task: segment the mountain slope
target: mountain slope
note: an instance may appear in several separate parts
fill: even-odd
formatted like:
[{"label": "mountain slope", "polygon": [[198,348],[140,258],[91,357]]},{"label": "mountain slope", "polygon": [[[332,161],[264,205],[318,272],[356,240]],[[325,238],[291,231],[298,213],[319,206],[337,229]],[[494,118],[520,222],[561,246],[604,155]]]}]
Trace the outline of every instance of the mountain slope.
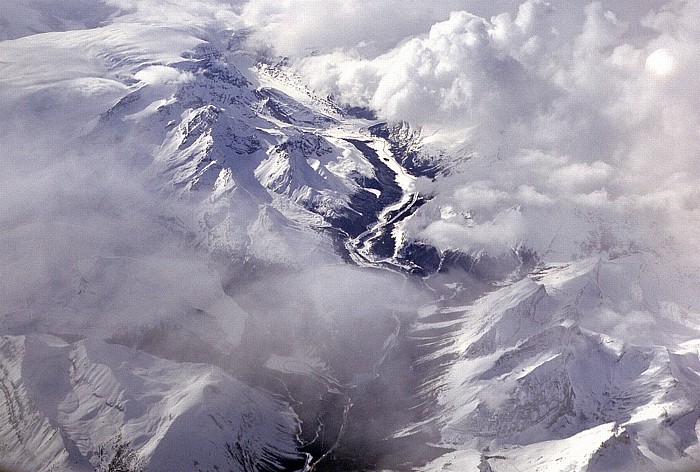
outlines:
[{"label": "mountain slope", "polygon": [[[489,293],[468,307],[443,309],[429,316],[419,325],[416,337],[425,338],[437,329],[448,327],[448,333],[438,336],[443,347],[422,361],[439,364],[438,384],[426,384],[424,394],[435,398],[436,420],[444,442],[457,448],[470,444],[472,449],[450,455],[456,460],[475,460],[493,470],[509,470],[515,463],[520,470],[682,470],[698,462],[697,445],[698,398],[693,394],[699,385],[697,342],[698,326],[688,319],[664,318],[654,308],[650,291],[636,303],[655,313],[654,325],[642,338],[627,332],[619,320],[618,332],[609,334],[608,320],[622,304],[635,304],[626,271],[618,272],[619,267],[634,264],[646,256],[635,255],[615,260],[592,259],[547,268],[516,283]],[[570,455],[562,453],[576,443],[580,452]],[[668,329],[668,324],[682,324],[682,329]],[[668,332],[678,333],[678,337],[669,341]],[[439,320],[459,315],[455,322]],[[441,465],[450,459],[440,458]]]},{"label": "mountain slope", "polygon": [[207,470],[226,467],[238,470],[266,470],[283,467],[283,461],[299,460],[294,440],[297,424],[287,407],[244,385],[213,366],[170,362],[124,347],[93,341],[65,342],[53,336],[3,337],[1,366],[4,401],[2,428],[4,451],[0,464],[13,470],[92,470],[99,459],[99,450],[118,437],[139,451],[143,466],[151,470],[171,470],[186,466]]}]

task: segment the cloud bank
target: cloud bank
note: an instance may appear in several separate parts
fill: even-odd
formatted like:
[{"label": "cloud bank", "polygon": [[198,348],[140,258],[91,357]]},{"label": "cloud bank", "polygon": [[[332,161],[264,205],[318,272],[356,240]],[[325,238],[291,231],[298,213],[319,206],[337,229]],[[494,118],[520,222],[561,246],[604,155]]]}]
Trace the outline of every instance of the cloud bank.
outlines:
[{"label": "cloud bank", "polygon": [[[407,229],[411,238],[423,240],[443,248],[457,248],[472,252],[508,252],[521,243],[553,258],[579,257],[600,250],[628,251],[640,247],[684,261],[691,267],[700,267],[700,244],[695,236],[700,228],[700,29],[700,6],[695,2],[648,0],[633,3],[617,0],[573,4],[546,0],[508,1],[451,0],[435,5],[424,1],[302,0],[196,1],[107,0],[95,5],[91,18],[156,25],[164,21],[186,23],[196,37],[207,37],[206,31],[246,30],[250,43],[289,57],[292,65],[312,89],[331,95],[344,104],[372,108],[382,120],[405,120],[422,129],[426,150],[442,150],[447,158],[468,154],[449,176],[417,183],[418,190],[435,197],[415,214]],[[78,83],[82,95],[118,94],[123,84],[98,78]],[[186,78],[173,76],[167,67],[156,65],[139,72],[138,80],[168,83]],[[77,0],[53,7],[69,20],[88,5]],[[18,8],[19,3],[7,1],[4,6]]]},{"label": "cloud bank", "polygon": [[[426,14],[424,1],[401,6],[394,2],[346,2],[334,9],[310,2],[249,2],[243,10],[248,20],[259,24],[257,40],[268,40],[279,52],[296,58],[296,66],[310,87],[350,105],[372,108],[382,120],[406,120],[423,130],[426,146],[453,151],[467,149],[472,156],[454,176],[423,184],[423,190],[439,196],[418,213],[412,224],[413,236],[446,247],[455,246],[470,250],[509,248],[523,242],[545,252],[551,239],[562,241],[559,257],[572,256],[596,233],[614,232],[619,245],[643,244],[696,258],[700,195],[700,7],[696,2],[665,1],[568,3],[530,0],[523,2],[448,2]],[[447,207],[468,217],[467,222],[441,218]],[[311,49],[316,55],[303,57]]]}]

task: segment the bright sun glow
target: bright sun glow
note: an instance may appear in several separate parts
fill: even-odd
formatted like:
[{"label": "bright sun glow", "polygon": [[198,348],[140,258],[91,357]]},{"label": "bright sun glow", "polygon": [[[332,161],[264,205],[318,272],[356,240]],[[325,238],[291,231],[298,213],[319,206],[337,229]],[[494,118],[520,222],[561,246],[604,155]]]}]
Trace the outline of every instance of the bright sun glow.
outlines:
[{"label": "bright sun glow", "polygon": [[660,48],[649,55],[646,61],[646,69],[656,75],[667,75],[673,70],[674,64],[674,59],[667,49]]}]

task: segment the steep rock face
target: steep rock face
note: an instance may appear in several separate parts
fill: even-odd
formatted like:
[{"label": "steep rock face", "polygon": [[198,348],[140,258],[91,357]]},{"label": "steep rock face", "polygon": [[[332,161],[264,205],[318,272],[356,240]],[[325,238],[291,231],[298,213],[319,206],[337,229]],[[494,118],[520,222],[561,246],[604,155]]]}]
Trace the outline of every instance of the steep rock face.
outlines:
[{"label": "steep rock face", "polygon": [[54,337],[53,336],[2,337],[0,365],[4,420],[0,432],[7,449],[0,460],[0,466],[23,470],[92,470],[100,460],[99,449],[118,437],[138,451],[143,465],[150,470],[173,470],[185,466],[207,470],[221,468],[239,470],[259,470],[282,469],[284,461],[299,460],[293,438],[297,427],[294,417],[285,405],[257,392],[212,366],[166,361],[128,348],[87,340],[69,343]]}]

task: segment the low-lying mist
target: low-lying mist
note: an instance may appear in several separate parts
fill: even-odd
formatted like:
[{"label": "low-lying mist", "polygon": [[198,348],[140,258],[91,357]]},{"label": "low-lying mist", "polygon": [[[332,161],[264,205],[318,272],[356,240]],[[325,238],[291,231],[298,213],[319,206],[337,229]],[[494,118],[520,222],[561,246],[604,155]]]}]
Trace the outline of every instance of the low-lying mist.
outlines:
[{"label": "low-lying mist", "polygon": [[[290,254],[284,263],[245,253],[247,241],[229,241],[231,252],[211,254],[200,234],[201,214],[198,199],[182,200],[154,185],[148,160],[131,158],[140,154],[147,157],[151,149],[129,140],[119,143],[100,138],[99,130],[79,137],[79,125],[65,127],[61,105],[27,113],[5,107],[17,126],[2,133],[0,217],[0,269],[5,275],[0,291],[4,319],[2,332],[20,334],[43,332],[66,336],[95,336],[182,361],[212,362],[241,372],[243,364],[254,377],[272,354],[322,357],[348,380],[379,357],[386,334],[395,329],[395,320],[411,317],[422,298],[416,285],[404,277],[384,270],[365,269],[348,265],[331,252]],[[230,210],[244,230],[257,215],[258,209],[233,205]],[[286,233],[288,247],[302,247],[317,235],[294,230]]]}]

